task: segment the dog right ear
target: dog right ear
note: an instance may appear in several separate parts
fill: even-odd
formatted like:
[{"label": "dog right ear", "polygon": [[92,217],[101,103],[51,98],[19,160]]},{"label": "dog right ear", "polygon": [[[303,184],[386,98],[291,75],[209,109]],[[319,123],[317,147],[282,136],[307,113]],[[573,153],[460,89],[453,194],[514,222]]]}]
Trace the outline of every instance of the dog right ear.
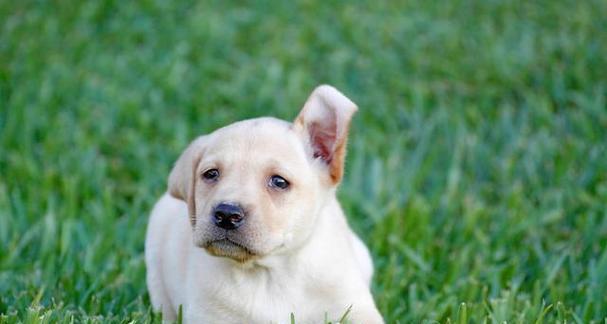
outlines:
[{"label": "dog right ear", "polygon": [[170,195],[187,203],[189,215],[192,222],[194,225],[195,219],[195,210],[194,191],[197,177],[196,173],[197,167],[200,161],[206,136],[200,136],[192,142],[190,144],[177,160],[168,178],[168,191]]},{"label": "dog right ear", "polygon": [[341,180],[343,173],[347,139],[349,126],[353,115],[358,109],[356,105],[343,94],[333,87],[326,85],[321,85],[314,90],[307,100],[298,116],[294,122],[294,128],[304,136],[306,142],[311,150],[311,154],[314,158],[323,161],[327,168],[330,179],[333,185],[337,185]]}]

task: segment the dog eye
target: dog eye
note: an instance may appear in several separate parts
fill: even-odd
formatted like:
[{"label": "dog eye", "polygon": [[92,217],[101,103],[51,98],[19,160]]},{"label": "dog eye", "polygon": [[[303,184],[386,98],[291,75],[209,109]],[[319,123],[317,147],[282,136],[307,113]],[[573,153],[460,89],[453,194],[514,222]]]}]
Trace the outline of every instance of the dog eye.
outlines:
[{"label": "dog eye", "polygon": [[218,179],[220,175],[219,171],[216,169],[209,169],[202,174],[202,176],[205,180],[214,181]]},{"label": "dog eye", "polygon": [[289,187],[289,185],[290,185],[288,181],[282,177],[277,175],[273,175],[270,179],[269,183],[270,187],[278,188],[279,189],[283,189],[283,190]]}]

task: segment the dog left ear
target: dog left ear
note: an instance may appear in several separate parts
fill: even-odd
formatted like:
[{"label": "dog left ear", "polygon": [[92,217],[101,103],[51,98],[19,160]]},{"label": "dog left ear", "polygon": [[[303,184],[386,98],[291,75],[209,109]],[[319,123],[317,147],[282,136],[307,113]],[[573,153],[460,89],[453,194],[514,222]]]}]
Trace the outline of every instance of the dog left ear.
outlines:
[{"label": "dog left ear", "polygon": [[197,179],[196,171],[202,156],[203,144],[206,138],[204,135],[194,140],[179,157],[170,173],[168,180],[168,191],[170,195],[187,203],[191,222],[194,224],[195,220],[196,209],[194,196],[195,192],[195,187]]},{"label": "dog left ear", "polygon": [[342,180],[345,159],[347,139],[350,122],[353,115],[357,110],[357,106],[348,98],[332,86],[326,85],[321,85],[315,89],[307,100],[303,108],[294,122],[294,126],[297,131],[303,133],[309,144],[313,157],[322,160],[328,167],[330,179],[333,185],[337,185]]}]

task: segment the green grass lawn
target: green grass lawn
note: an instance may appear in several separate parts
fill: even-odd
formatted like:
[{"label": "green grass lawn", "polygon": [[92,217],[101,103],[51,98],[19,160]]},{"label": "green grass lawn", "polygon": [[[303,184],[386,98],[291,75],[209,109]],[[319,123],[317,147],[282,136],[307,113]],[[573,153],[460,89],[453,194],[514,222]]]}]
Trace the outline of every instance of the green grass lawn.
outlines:
[{"label": "green grass lawn", "polygon": [[166,179],[172,163],[193,137],[240,119],[268,115],[292,120],[315,84],[332,83],[360,105],[352,129],[346,176],[339,195],[352,225],[368,244],[375,259],[374,295],[387,323],[536,323],[606,323],[607,314],[607,0],[574,1],[351,1],[340,3],[323,1],[234,3],[226,1],[5,1],[0,1],[0,322],[128,322],[159,321],[152,313],[146,290],[143,245],[148,212],[166,188]]}]

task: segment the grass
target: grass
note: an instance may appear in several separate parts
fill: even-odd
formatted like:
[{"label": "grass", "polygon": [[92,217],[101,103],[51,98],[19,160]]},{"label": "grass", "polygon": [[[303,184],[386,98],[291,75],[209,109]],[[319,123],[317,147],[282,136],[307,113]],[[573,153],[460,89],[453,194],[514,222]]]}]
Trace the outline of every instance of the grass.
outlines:
[{"label": "grass", "polygon": [[334,84],[361,106],[352,130],[346,177],[339,195],[353,227],[369,245],[375,260],[374,296],[387,323],[604,323],[607,319],[607,1],[351,1],[342,3],[323,1],[237,3],[225,1],[58,1],[0,1],[0,322],[48,323],[65,322],[136,322],[159,321],[151,311],[144,280],[143,242],[148,212],[163,190],[170,166],[191,138],[233,121],[263,115],[292,119],[313,87],[319,83]]}]

